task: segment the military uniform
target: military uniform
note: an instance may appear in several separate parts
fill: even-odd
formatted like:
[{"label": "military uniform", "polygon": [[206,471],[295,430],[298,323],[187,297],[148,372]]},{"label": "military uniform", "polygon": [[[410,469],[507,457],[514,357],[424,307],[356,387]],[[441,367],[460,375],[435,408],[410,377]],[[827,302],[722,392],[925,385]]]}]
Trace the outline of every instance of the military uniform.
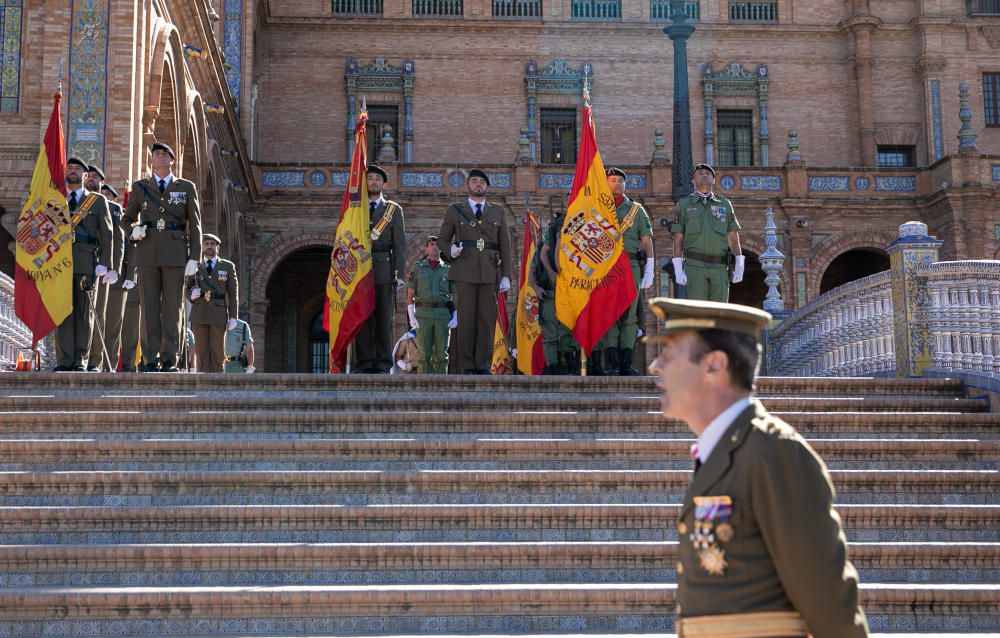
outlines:
[{"label": "military uniform", "polygon": [[225,331],[225,356],[224,373],[245,373],[247,368],[246,345],[254,343],[249,325],[244,321],[237,318],[237,324],[233,329]]},{"label": "military uniform", "polygon": [[161,193],[157,175],[153,175],[132,185],[127,208],[122,216],[125,226],[140,225],[145,226],[146,236],[136,242],[135,254],[142,312],[141,349],[145,369],[154,369],[158,360],[160,369],[168,369],[177,366],[181,342],[185,267],[188,261],[201,262],[202,232],[197,189],[192,182],[174,176]]},{"label": "military uniform", "polygon": [[417,263],[409,273],[407,287],[414,291],[415,316],[419,324],[416,337],[420,355],[418,369],[422,373],[446,373],[448,365],[448,351],[450,332],[448,325],[454,310],[452,298],[454,285],[449,279],[450,266],[442,261],[437,262],[436,266],[432,267],[429,260],[425,258]]},{"label": "military uniform", "polygon": [[[483,202],[479,219],[469,202],[453,203],[448,207],[438,236],[443,258],[451,264],[449,278],[455,285],[458,320],[458,369],[465,373],[490,374],[497,307],[498,284],[503,276],[511,280],[511,242],[505,211],[502,206],[489,202]],[[460,244],[463,248],[457,258],[450,259],[450,244]]]},{"label": "military uniform", "polygon": [[354,357],[356,370],[363,372],[388,373],[393,364],[392,358],[395,297],[396,292],[395,283],[405,273],[405,228],[403,211],[399,204],[383,198],[370,204],[370,227],[373,237],[372,245],[375,307],[373,311],[362,325],[354,341],[355,347]]},{"label": "military uniform", "polygon": [[236,320],[239,305],[238,282],[235,263],[216,256],[214,266],[209,266],[209,259],[199,264],[197,273],[192,277],[187,278],[187,295],[190,299],[191,291],[196,288],[200,289],[200,295],[191,301],[192,305],[189,319],[195,337],[198,372],[224,372],[225,356],[224,352],[226,327],[230,319]]},{"label": "military uniform", "polygon": [[687,279],[687,295],[689,299],[719,301],[729,301],[729,276],[727,268],[728,244],[728,233],[741,228],[735,216],[732,204],[728,199],[712,194],[707,200],[694,193],[678,201],[676,208],[677,221],[673,225],[673,231],[683,233],[682,251],[684,260],[683,266]]},{"label": "military uniform", "polygon": [[95,329],[94,292],[96,281],[95,270],[98,265],[109,269],[113,266],[111,218],[106,198],[102,195],[82,189],[68,193],[67,198],[69,209],[75,219],[81,216],[74,226],[72,251],[73,263],[72,311],[56,329],[57,370],[85,370]]},{"label": "military uniform", "polygon": [[638,330],[637,312],[640,299],[640,285],[646,260],[652,255],[646,255],[641,246],[642,237],[652,237],[651,223],[647,212],[642,205],[625,196],[616,209],[616,217],[622,232],[623,250],[628,256],[637,294],[632,303],[612,325],[599,342],[596,349],[604,351],[608,374],[617,375],[620,369],[631,369],[634,348]]},{"label": "military uniform", "polygon": [[[88,368],[98,370],[104,368],[103,354],[106,350],[111,366],[114,370],[118,357],[123,306],[124,291],[121,287],[121,279],[113,284],[107,284],[102,281],[97,287],[95,308],[100,320],[104,335],[103,344],[98,334],[93,337],[88,359]],[[108,201],[112,232],[112,251],[111,264],[107,267],[121,276],[124,258],[125,231],[121,224],[122,208],[118,203]]]},{"label": "military uniform", "polygon": [[[542,250],[536,252],[534,268],[534,280],[538,285],[541,296],[540,318],[544,353],[546,364],[543,374],[579,374],[579,348],[570,329],[557,319],[555,303],[555,281],[552,281],[548,271],[542,263]],[[552,219],[547,229],[544,242],[549,248],[548,256],[549,264],[553,271],[557,271],[558,267],[557,253],[561,229],[565,218],[565,213],[560,213]]]}]

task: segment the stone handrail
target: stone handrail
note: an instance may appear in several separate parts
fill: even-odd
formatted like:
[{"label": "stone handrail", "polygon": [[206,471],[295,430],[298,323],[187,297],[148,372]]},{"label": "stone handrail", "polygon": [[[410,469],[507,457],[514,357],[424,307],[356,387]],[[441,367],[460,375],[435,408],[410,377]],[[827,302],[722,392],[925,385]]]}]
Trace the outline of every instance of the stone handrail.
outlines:
[{"label": "stone handrail", "polygon": [[972,371],[1000,377],[1000,261],[950,261],[933,263],[919,269],[920,275],[926,278],[930,306],[927,319],[932,352],[932,368],[947,371]]},{"label": "stone handrail", "polygon": [[[25,348],[30,348],[32,337],[30,330],[16,317],[14,305],[14,281],[4,273],[0,273],[0,370],[8,370],[14,367],[18,350]],[[42,343],[38,347],[42,349]]]},{"label": "stone handrail", "polygon": [[778,376],[886,376],[893,373],[895,366],[893,339],[893,310],[890,271],[884,271],[849,283],[829,291],[792,314],[768,334],[767,361],[767,374]]}]

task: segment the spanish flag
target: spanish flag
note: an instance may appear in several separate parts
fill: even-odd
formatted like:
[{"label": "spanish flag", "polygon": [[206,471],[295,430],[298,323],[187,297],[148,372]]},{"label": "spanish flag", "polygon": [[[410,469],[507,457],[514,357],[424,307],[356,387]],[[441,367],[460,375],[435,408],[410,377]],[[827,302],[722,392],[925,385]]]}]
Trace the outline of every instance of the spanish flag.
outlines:
[{"label": "spanish flag", "polygon": [[336,230],[327,285],[327,302],[329,310],[329,369],[332,374],[345,371],[347,346],[353,341],[361,326],[374,309],[374,276],[372,268],[372,244],[369,232],[369,204],[366,178],[367,139],[365,131],[368,115],[364,108],[355,127],[355,142],[348,185],[343,198],[341,215]]},{"label": "spanish flag", "polygon": [[61,94],[55,93],[53,108],[33,174],[28,199],[18,219],[16,239],[15,291],[15,314],[32,332],[33,348],[71,313],[73,272],[72,242],[73,232],[65,185],[65,143],[61,122],[60,108]]},{"label": "spanish flag", "polygon": [[505,292],[499,292],[497,301],[498,305],[496,317],[493,352],[491,364],[491,375],[507,375],[512,374],[513,364],[510,351],[507,344],[507,336],[509,328],[506,305]]},{"label": "spanish flag", "polygon": [[528,275],[535,256],[540,225],[534,214],[529,210],[526,215],[516,317],[517,367],[523,375],[539,375],[544,368],[545,362],[539,317],[541,300],[537,292],[530,282]]},{"label": "spanish flag", "polygon": [[597,146],[592,111],[588,104],[583,108],[583,130],[569,206],[559,238],[558,255],[559,268],[556,284],[556,318],[571,329],[577,341],[588,355],[596,344],[634,299],[637,293],[628,258],[624,251],[614,203]]}]

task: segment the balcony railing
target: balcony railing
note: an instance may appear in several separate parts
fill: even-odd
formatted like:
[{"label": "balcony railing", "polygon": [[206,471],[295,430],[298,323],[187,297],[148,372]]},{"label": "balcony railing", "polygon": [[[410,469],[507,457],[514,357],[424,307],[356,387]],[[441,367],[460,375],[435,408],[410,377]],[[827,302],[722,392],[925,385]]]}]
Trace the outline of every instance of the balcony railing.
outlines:
[{"label": "balcony railing", "polygon": [[463,17],[463,7],[462,0],[413,0],[412,4],[413,16],[418,17],[431,17],[435,18],[444,17]]},{"label": "balcony railing", "polygon": [[732,23],[778,23],[778,3],[775,1],[756,1],[752,2],[736,1],[730,0],[729,5],[729,21]]},{"label": "balcony railing", "polygon": [[572,5],[572,18],[575,20],[621,20],[620,0],[573,0]]},{"label": "balcony railing", "polygon": [[542,15],[542,7],[541,0],[493,0],[493,17],[512,19],[540,19]]},{"label": "balcony railing", "polygon": [[383,13],[383,5],[382,0],[332,0],[332,7],[334,16],[350,16],[369,17],[373,16],[380,17]]},{"label": "balcony railing", "polygon": [[1000,0],[966,0],[967,12],[969,17],[988,16],[1000,17]]},{"label": "balcony railing", "polygon": [[[671,15],[671,0],[650,0],[650,9],[651,19],[655,21],[665,21],[670,19]],[[689,20],[696,21],[700,20],[700,0],[685,0],[684,5],[684,12]]]}]

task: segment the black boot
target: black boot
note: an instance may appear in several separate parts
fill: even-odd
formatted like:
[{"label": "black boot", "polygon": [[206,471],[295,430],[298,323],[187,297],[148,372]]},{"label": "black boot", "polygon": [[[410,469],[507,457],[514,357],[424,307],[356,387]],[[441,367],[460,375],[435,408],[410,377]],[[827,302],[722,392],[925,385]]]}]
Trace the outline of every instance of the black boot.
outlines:
[{"label": "black boot", "polygon": [[606,367],[606,374],[609,376],[618,376],[620,364],[619,349],[612,347],[610,347],[604,350]]},{"label": "black boot", "polygon": [[588,360],[588,374],[591,376],[605,376],[605,371],[602,362],[602,352],[599,350],[594,350]]},{"label": "black boot", "polygon": [[624,349],[621,351],[620,368],[620,376],[641,376],[641,374],[633,365],[633,359],[634,351],[631,349]]},{"label": "black boot", "polygon": [[562,363],[562,359],[560,355],[559,359],[559,363],[551,362],[553,363],[548,362],[547,361],[542,373],[544,375],[557,375],[561,374]]},{"label": "black boot", "polygon": [[571,376],[580,376],[580,350],[575,350],[565,354],[565,362],[566,362],[564,374]]}]

